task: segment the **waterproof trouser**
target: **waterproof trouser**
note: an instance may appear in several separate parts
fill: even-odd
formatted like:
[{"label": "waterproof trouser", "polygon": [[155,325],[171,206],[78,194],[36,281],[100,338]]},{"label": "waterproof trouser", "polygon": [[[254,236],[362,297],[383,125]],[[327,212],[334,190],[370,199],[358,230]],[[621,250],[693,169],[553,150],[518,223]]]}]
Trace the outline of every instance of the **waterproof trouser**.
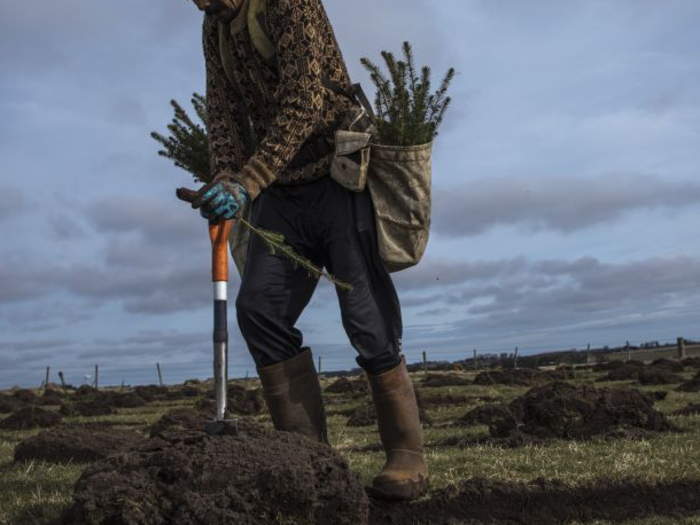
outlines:
[{"label": "waterproof trouser", "polygon": [[[402,331],[401,313],[397,294],[390,276],[379,256],[373,206],[368,190],[357,193],[346,189],[327,176],[312,182],[298,185],[271,185],[253,203],[251,222],[256,226],[282,234],[287,244],[318,267],[324,267],[337,278],[352,285],[353,291],[337,290],[343,326],[352,346],[357,350],[357,363],[370,374],[377,375],[401,364],[400,348]],[[239,327],[257,367],[271,366],[296,357],[302,352],[303,336],[295,324],[313,295],[318,279],[279,254],[273,254],[258,235],[251,235],[247,255],[247,260],[236,304]]]}]

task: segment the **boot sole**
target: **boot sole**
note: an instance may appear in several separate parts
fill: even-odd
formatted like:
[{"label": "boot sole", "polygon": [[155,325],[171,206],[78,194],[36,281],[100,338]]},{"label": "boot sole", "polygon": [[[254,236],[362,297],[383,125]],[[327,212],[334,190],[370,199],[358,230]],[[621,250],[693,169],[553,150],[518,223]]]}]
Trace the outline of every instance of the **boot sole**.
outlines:
[{"label": "boot sole", "polygon": [[428,493],[429,485],[429,479],[421,477],[418,482],[412,482],[396,483],[382,487],[368,486],[364,488],[368,495],[376,499],[391,501],[410,501],[418,499]]}]

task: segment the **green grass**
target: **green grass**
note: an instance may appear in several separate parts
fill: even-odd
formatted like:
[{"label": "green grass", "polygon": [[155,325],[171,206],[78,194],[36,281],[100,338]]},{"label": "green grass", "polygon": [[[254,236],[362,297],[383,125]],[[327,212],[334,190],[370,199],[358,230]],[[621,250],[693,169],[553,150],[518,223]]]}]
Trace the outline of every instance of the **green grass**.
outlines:
[{"label": "green grass", "polygon": [[[554,440],[544,445],[518,448],[505,448],[488,445],[467,446],[463,448],[438,446],[442,439],[457,436],[488,436],[486,427],[462,428],[448,426],[450,421],[461,416],[470,409],[485,403],[478,398],[493,398],[498,402],[506,402],[526,392],[528,388],[471,386],[421,389],[424,395],[444,394],[467,395],[470,400],[466,405],[427,408],[435,425],[425,428],[424,436],[431,473],[431,488],[440,489],[474,476],[512,482],[527,481],[542,477],[561,479],[575,485],[589,483],[601,478],[667,481],[683,478],[700,479],[700,416],[670,418],[685,432],[665,434],[647,440],[601,439],[585,442]],[[13,451],[17,443],[36,432],[0,432],[0,525],[50,524],[71,501],[72,487],[85,466],[77,464],[59,466],[40,463],[14,464]],[[375,427],[353,428],[346,426],[346,416],[332,414],[328,419],[331,443],[367,484],[379,470],[384,460],[383,452],[376,450],[380,439]],[[144,428],[172,408],[193,405],[193,401],[157,402],[138,409],[121,409],[114,415],[92,418],[75,417],[66,419],[66,423],[97,422],[124,428]],[[668,390],[668,398],[657,403],[656,408],[668,414],[691,403],[700,403],[700,394],[674,392],[675,386],[640,388],[646,391]],[[624,525],[700,525],[700,516],[682,520],[651,516],[647,519],[627,521]],[[363,398],[350,400],[342,395],[328,394],[325,399],[330,412],[355,408],[365,402]],[[590,381],[602,375],[579,371],[574,382]],[[597,385],[639,388],[631,382],[616,382]],[[270,425],[269,416],[263,415],[258,418],[263,424]],[[414,382],[420,390],[421,374],[414,374]],[[585,524],[608,525],[603,520]],[[464,372],[465,377],[474,377],[474,372]],[[332,381],[323,378],[324,387]],[[689,378],[695,374],[689,371],[685,376]]]}]

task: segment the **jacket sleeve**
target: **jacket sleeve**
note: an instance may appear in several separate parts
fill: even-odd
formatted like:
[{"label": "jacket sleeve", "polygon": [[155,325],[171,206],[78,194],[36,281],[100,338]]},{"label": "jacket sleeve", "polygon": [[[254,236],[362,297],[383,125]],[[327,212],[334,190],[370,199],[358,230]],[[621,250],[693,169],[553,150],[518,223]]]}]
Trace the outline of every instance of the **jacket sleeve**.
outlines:
[{"label": "jacket sleeve", "polygon": [[277,111],[253,156],[235,178],[245,186],[253,199],[279,176],[299,151],[304,142],[310,137],[320,121],[326,93],[322,84],[321,55],[323,48],[320,32],[322,20],[322,8],[319,0],[267,0],[267,21],[271,39],[276,49],[279,77],[279,90],[277,94]]},{"label": "jacket sleeve", "polygon": [[225,176],[231,177],[242,169],[246,161],[244,135],[240,120],[241,116],[236,107],[236,101],[239,97],[228,80],[224,71],[219,51],[218,30],[218,24],[211,16],[205,16],[203,31],[203,43],[206,71],[206,86],[207,126],[209,145],[210,173],[212,179],[216,177]]}]

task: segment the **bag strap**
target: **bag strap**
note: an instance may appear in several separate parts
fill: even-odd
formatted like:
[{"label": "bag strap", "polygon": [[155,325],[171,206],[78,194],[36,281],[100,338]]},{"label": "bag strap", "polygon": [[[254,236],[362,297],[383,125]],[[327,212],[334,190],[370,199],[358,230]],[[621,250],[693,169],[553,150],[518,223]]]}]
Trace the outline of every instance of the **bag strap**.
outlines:
[{"label": "bag strap", "polygon": [[266,0],[249,0],[247,20],[248,31],[254,48],[258,51],[265,61],[273,67],[277,67],[276,52],[275,47],[270,37],[267,26],[267,9]]}]

